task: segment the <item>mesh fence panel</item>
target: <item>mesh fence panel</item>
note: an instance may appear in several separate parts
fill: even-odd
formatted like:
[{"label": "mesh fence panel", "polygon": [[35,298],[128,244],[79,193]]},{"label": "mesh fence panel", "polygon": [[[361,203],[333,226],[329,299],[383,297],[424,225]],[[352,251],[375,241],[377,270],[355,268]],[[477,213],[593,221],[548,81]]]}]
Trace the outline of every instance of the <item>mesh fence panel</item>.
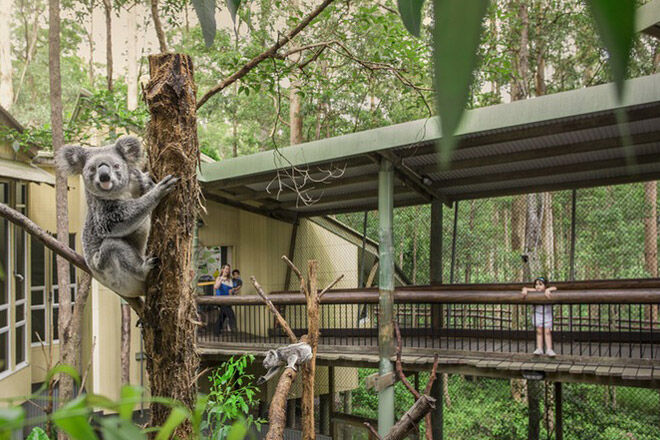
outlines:
[{"label": "mesh fence panel", "polygon": [[[493,283],[520,282],[523,277],[522,253],[535,253],[541,272],[554,281],[571,280],[573,191],[558,192],[461,201],[443,209],[442,260],[444,283]],[[652,182],[583,189],[575,191],[575,236],[573,265],[575,280],[640,278],[657,277],[657,197],[648,189]],[[395,259],[398,275],[397,284],[429,285],[429,268],[431,211],[430,204],[395,209],[393,226]],[[351,228],[358,240],[364,229],[364,212],[336,215],[336,219]],[[378,242],[378,214],[374,211],[367,214],[367,237],[374,242]],[[375,261],[377,247],[367,249],[362,269],[365,282]],[[314,253],[313,248],[319,243],[302,237],[296,249],[306,256]],[[357,242],[357,267],[349,270],[357,281],[360,270],[360,242]],[[374,276],[373,285],[379,280]]]},{"label": "mesh fence panel", "polygon": [[[630,387],[585,384],[563,383],[562,388],[563,439],[568,440],[648,440],[660,438],[660,390]],[[444,438],[455,440],[520,440],[528,438],[529,411],[527,396],[528,385],[522,381],[515,382],[505,379],[474,377],[453,374],[447,376],[447,385],[443,392]],[[378,400],[376,391],[364,389],[364,379],[378,370],[372,369],[359,369],[360,386],[352,391],[350,407],[345,406],[346,399],[343,395],[336,398],[336,410],[340,413],[376,420]],[[557,438],[557,425],[554,384],[549,382],[539,382],[538,403],[539,439],[548,440]],[[395,387],[395,416],[399,419],[413,403],[413,397],[400,382]],[[368,439],[366,429],[340,424],[335,432],[340,439]],[[419,373],[418,385],[423,390],[428,380],[428,373]],[[422,424],[418,438],[424,438],[426,426]],[[415,375],[411,372],[408,376],[411,383],[415,382]],[[417,438],[415,432],[410,438]]]}]

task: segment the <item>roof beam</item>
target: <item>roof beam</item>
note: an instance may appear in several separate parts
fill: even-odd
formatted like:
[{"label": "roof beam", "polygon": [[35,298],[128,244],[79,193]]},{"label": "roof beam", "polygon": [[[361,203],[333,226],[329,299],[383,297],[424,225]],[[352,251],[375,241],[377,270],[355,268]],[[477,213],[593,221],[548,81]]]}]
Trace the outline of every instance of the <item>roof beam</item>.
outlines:
[{"label": "roof beam", "polygon": [[[378,206],[377,200],[371,202],[361,203],[357,205],[339,208],[333,208],[333,207],[309,210],[297,211],[300,217],[309,217],[357,212],[377,210]],[[422,204],[426,203],[424,199],[416,193],[408,193],[416,196],[413,198],[407,199],[403,201],[397,201],[395,196],[394,208],[397,208]]]},{"label": "roof beam", "polygon": [[[297,198],[296,199],[280,203],[279,208],[298,208],[302,206],[310,206],[316,204],[322,205],[324,204],[371,198],[377,199],[378,193],[377,188],[368,190],[342,194],[322,195],[313,203],[306,205]],[[410,192],[410,190],[407,186],[401,185],[395,185],[395,194],[405,194]]]},{"label": "roof beam", "polygon": [[377,152],[379,156],[391,162],[393,165],[396,175],[403,183],[422,196],[425,200],[429,202],[435,199],[445,202],[447,202],[447,197],[441,193],[438,189],[426,184],[422,177],[404,163],[402,158],[389,150]]},{"label": "roof beam", "polygon": [[[597,115],[587,115],[583,118],[565,118],[542,123],[532,126],[514,126],[509,129],[493,133],[481,133],[467,137],[458,137],[456,151],[473,148],[483,147],[500,143],[545,136],[563,132],[568,132],[619,125],[613,112],[605,112]],[[627,110],[628,122],[640,121],[660,117],[660,102],[655,104]],[[436,153],[435,143],[427,143],[414,149],[416,156]],[[451,168],[454,168],[455,161],[451,161]]]},{"label": "roof beam", "polygon": [[627,175],[616,177],[597,179],[566,181],[558,183],[535,185],[529,185],[522,187],[518,187],[490,190],[451,194],[450,196],[452,200],[457,200],[480,199],[484,198],[537,193],[551,191],[555,191],[613,185],[642,182],[656,180],[660,180],[660,171],[655,171],[634,175]]},{"label": "roof beam", "polygon": [[[621,147],[623,143],[619,137],[613,138],[591,140],[582,142],[557,145],[541,148],[522,151],[510,154],[494,154],[489,156],[472,158],[452,161],[449,170],[457,170],[471,168],[478,168],[491,165],[495,165],[545,158],[556,157],[571,154],[591,152]],[[660,132],[649,132],[645,133],[637,134],[631,136],[631,141],[633,145],[645,144],[660,141]],[[422,174],[438,172],[438,168],[437,163],[418,168],[418,172]]]},{"label": "roof beam", "polygon": [[[519,171],[510,171],[457,178],[438,181],[437,185],[445,189],[460,186],[474,184],[495,183],[499,182],[520,180],[530,177],[544,177],[561,174],[578,173],[578,172],[602,170],[614,168],[620,168],[626,161],[625,156],[595,161],[587,161],[562,165],[541,167]],[[635,163],[660,162],[660,145],[658,151],[641,155],[635,156]]]},{"label": "roof beam", "polygon": [[638,8],[636,12],[636,31],[652,36],[656,38],[660,38],[660,0],[654,0]]},{"label": "roof beam", "polygon": [[297,220],[297,216],[294,212],[277,209],[270,210],[257,207],[240,202],[212,193],[205,192],[204,197],[208,200],[221,204],[234,207],[240,209],[256,214],[265,216],[274,219],[288,223],[295,223]]}]

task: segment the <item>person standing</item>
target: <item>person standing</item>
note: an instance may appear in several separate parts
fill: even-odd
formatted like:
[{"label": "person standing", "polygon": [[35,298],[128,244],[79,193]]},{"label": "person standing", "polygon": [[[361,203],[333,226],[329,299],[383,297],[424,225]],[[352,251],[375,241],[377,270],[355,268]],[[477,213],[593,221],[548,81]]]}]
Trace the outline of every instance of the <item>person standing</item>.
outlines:
[{"label": "person standing", "polygon": [[[231,269],[229,265],[225,264],[221,268],[219,276],[216,278],[214,286],[214,292],[216,296],[227,296],[233,294],[234,282],[231,277]],[[220,335],[223,329],[225,322],[228,322],[229,326],[229,331],[235,330],[236,324],[236,318],[231,306],[223,305],[220,308],[219,318],[216,324],[215,334]]]},{"label": "person standing", "polygon": [[[545,338],[546,349],[545,354],[550,357],[557,356],[553,349],[551,332],[553,323],[552,306],[551,304],[534,305],[533,323],[536,328],[536,350],[532,353],[535,355],[543,355],[543,341]],[[550,299],[552,292],[558,289],[555,287],[549,287],[547,279],[543,277],[539,277],[534,280],[534,288],[522,287],[522,292],[523,298],[527,296],[528,292],[543,292],[546,298]]]}]

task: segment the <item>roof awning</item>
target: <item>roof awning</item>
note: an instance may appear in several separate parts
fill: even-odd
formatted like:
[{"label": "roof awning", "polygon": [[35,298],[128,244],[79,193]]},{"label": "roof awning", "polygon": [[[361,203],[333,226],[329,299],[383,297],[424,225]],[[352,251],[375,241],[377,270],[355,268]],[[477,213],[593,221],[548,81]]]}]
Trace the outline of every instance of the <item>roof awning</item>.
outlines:
[{"label": "roof awning", "polygon": [[55,185],[55,178],[53,175],[42,169],[32,165],[20,162],[3,159],[0,159],[0,177],[5,177],[14,179],[39,183],[43,183],[51,185]]},{"label": "roof awning", "polygon": [[[385,158],[394,164],[396,177],[394,201],[396,207],[422,204],[436,198],[447,203],[462,200],[610,185],[660,179],[660,74],[626,81],[624,102],[617,102],[613,84],[607,84],[466,111],[464,119],[457,132],[458,145],[449,168],[440,167],[435,147],[442,135],[435,118],[415,121],[364,131],[202,165],[199,179],[207,199],[277,218],[286,219],[369,210],[377,208],[378,162]],[[303,203],[293,188],[302,188],[313,203]],[[325,178],[331,170],[340,170],[340,177]]]}]

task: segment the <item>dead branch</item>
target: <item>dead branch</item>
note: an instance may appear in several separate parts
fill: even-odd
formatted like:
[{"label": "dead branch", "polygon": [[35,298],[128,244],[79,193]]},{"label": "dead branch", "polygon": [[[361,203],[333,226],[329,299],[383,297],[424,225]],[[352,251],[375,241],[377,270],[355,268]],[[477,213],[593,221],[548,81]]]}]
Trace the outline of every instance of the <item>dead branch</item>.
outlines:
[{"label": "dead branch", "polygon": [[306,297],[309,297],[309,291],[307,287],[307,285],[303,276],[301,272],[289,258],[285,255],[281,257],[285,262],[292,270],[298,277],[300,281],[300,287],[301,293],[304,293]]},{"label": "dead branch", "polygon": [[250,279],[258,293],[270,310],[275,316],[279,324],[284,330],[287,334],[292,343],[298,342],[297,338],[287,322],[282,316],[264,292],[261,286],[253,275]]},{"label": "dead branch", "polygon": [[328,6],[334,1],[332,0],[324,0],[319,6],[308,15],[300,21],[300,23],[290,31],[282,38],[277,40],[270,48],[253,58],[236,72],[225,79],[205,93],[197,103],[197,110],[203,105],[213,96],[248,73],[265,59],[275,56],[278,50],[290,41],[306,27]]},{"label": "dead branch", "polygon": [[269,408],[269,430],[266,436],[266,440],[279,440],[283,439],[284,431],[286,424],[286,411],[287,399],[291,386],[298,373],[292,369],[287,367],[284,370],[279,380]]},{"label": "dead branch", "polygon": [[92,341],[88,363],[85,369],[78,392],[78,396],[85,392],[85,387],[88,375],[88,374],[91,369],[93,358],[93,354],[96,342],[96,337],[94,336],[92,340]]},{"label": "dead branch", "polygon": [[312,357],[302,368],[302,422],[303,440],[315,440],[314,407],[314,390],[316,358],[320,333],[319,324],[319,302],[317,284],[318,261],[314,260],[309,260],[308,266],[309,290],[307,296],[307,308],[308,324],[307,341],[312,350]]},{"label": "dead branch", "polygon": [[[84,257],[76,252],[68,246],[59,241],[27,217],[3,203],[0,203],[0,216],[21,227],[32,236],[36,238],[52,251],[65,259],[75,266],[91,275],[91,271],[85,261]],[[140,316],[143,308],[143,301],[139,298],[124,298]]]},{"label": "dead branch", "polygon": [[412,386],[403,372],[401,356],[402,346],[402,342],[400,330],[398,322],[395,319],[395,333],[397,342],[396,359],[395,367],[397,375],[401,381],[416,399],[418,399],[421,397],[419,392]]},{"label": "dead branch", "polygon": [[369,430],[369,434],[370,439],[374,439],[381,440],[381,438],[377,431],[373,428],[370,423],[366,422],[364,422],[365,427]]},{"label": "dead branch", "polygon": [[338,277],[331,283],[320,292],[318,296],[319,302],[321,298],[322,298],[324,294],[334,287],[337,283],[343,279],[344,275],[342,274]]},{"label": "dead branch", "polygon": [[427,385],[425,389],[424,394],[430,394],[431,392],[431,388],[436,378],[438,363],[438,354],[436,353],[434,357],[434,363],[432,369]]}]

